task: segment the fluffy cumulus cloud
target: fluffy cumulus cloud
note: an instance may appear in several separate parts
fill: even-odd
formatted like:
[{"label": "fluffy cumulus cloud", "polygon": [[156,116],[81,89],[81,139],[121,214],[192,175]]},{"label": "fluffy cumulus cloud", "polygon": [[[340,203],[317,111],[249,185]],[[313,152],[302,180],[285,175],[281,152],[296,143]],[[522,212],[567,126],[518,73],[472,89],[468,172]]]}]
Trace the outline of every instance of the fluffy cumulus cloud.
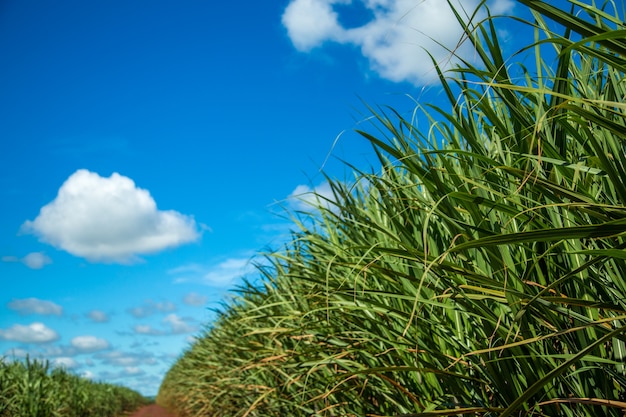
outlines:
[{"label": "fluffy cumulus cloud", "polygon": [[44,242],[94,262],[110,262],[127,263],[136,260],[140,254],[153,253],[197,240],[200,235],[196,223],[193,218],[174,211],[164,211],[157,209],[157,205],[148,191],[137,187],[130,178],[115,173],[106,178],[86,170],[78,170],[68,178],[59,190],[56,199],[42,208],[36,218],[23,224],[22,231],[35,234]]},{"label": "fluffy cumulus cloud", "polygon": [[9,328],[5,329],[0,329],[0,339],[25,343],[46,343],[55,341],[59,339],[59,335],[53,330],[42,324],[44,323],[36,322],[29,325],[22,325],[16,324]]},{"label": "fluffy cumulus cloud", "polygon": [[7,304],[8,308],[17,312],[22,315],[36,314],[43,315],[52,315],[61,316],[63,313],[63,308],[60,306],[50,301],[33,298],[29,298],[25,299],[17,299],[12,301]]},{"label": "fluffy cumulus cloud", "polygon": [[333,4],[338,3],[345,3],[345,1],[319,0],[296,0],[290,2],[286,8],[282,17],[282,20],[295,47],[300,50],[308,50],[328,40],[337,40],[343,38],[345,30],[340,25],[338,19],[338,14],[333,8]]},{"label": "fluffy cumulus cloud", "polygon": [[[291,0],[283,13],[282,22],[291,41],[298,50],[306,52],[329,41],[356,46],[368,60],[372,69],[384,78],[394,81],[407,81],[417,84],[424,84],[434,79],[436,75],[429,52],[444,69],[449,68],[453,61],[451,51],[463,57],[471,56],[471,48],[468,42],[461,43],[463,34],[454,14],[446,1],[435,0]],[[348,27],[342,24],[342,16],[339,12],[350,14],[356,6],[363,7],[369,12],[371,19],[360,26]],[[454,7],[463,15],[472,15],[480,0],[452,0]],[[510,11],[515,4],[510,0],[492,0],[488,4],[494,11],[500,13]]]},{"label": "fluffy cumulus cloud", "polygon": [[110,345],[105,339],[98,338],[94,336],[79,336],[71,339],[71,346],[75,349],[77,353],[90,353],[109,349]]}]

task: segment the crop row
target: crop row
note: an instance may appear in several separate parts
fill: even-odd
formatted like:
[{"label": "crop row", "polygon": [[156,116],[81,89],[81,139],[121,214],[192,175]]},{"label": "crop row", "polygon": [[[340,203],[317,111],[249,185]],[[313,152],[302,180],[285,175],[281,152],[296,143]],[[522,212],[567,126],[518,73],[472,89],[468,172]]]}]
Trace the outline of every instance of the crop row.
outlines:
[{"label": "crop row", "polygon": [[[519,416],[623,416],[626,409],[626,43],[624,20],[605,1],[606,10],[577,0],[562,10],[540,0],[519,0],[535,18],[525,23],[514,17],[502,23],[479,9],[472,24],[460,9],[458,18],[475,49],[474,62],[461,61],[453,77],[440,73],[441,94],[450,110],[438,105],[421,105],[408,117],[392,110],[373,110],[374,130],[360,132],[371,143],[381,165],[366,172],[356,170],[351,181],[329,180],[334,196],[320,196],[310,213],[295,213],[292,240],[259,264],[262,284],[243,283],[232,302],[168,371],[156,401],[184,416],[442,416],[446,415]],[[519,23],[537,35],[510,60],[502,54],[510,46],[500,38]]]},{"label": "crop row", "polygon": [[128,388],[105,383],[97,382],[75,375],[62,368],[50,368],[48,361],[32,360],[28,358],[23,362],[0,360],[0,417],[118,417],[141,406],[149,401],[138,393]]}]

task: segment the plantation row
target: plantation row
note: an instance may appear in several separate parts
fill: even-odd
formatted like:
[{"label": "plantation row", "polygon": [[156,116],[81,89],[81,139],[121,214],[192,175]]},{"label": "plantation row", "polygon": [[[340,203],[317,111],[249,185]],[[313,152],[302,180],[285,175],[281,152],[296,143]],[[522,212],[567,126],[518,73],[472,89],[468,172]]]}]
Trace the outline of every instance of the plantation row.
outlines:
[{"label": "plantation row", "polygon": [[138,393],[128,388],[104,383],[93,382],[89,380],[70,373],[64,369],[58,368],[50,369],[48,362],[27,359],[26,362],[0,360],[0,417],[121,417],[125,413],[130,412],[150,402]]},{"label": "plantation row", "polygon": [[[382,165],[373,172],[355,171],[352,184],[330,180],[335,198],[320,201],[310,214],[295,214],[292,240],[280,251],[268,254],[258,269],[264,278],[262,285],[243,284],[234,300],[169,370],[156,401],[181,416],[435,416],[467,414],[489,416],[623,416],[626,409],[626,103],[626,32],[622,19],[608,7],[604,10],[572,0],[573,10],[564,11],[538,0],[518,0],[533,11],[536,38],[517,57],[536,57],[530,68],[503,58],[498,28],[508,24],[489,17],[472,27],[458,15],[481,63],[463,62],[452,79],[439,74],[450,108],[423,105],[410,121],[392,110],[376,110],[372,132],[361,132],[371,143]],[[558,34],[551,31],[556,20],[561,25]]]}]

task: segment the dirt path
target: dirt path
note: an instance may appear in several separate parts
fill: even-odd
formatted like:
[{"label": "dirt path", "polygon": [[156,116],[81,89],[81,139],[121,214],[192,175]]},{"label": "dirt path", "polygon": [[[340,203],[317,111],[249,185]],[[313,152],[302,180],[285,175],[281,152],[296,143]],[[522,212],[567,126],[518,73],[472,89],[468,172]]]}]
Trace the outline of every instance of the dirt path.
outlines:
[{"label": "dirt path", "polygon": [[146,406],[141,408],[131,415],[130,417],[176,417],[163,408],[155,404],[152,405]]}]

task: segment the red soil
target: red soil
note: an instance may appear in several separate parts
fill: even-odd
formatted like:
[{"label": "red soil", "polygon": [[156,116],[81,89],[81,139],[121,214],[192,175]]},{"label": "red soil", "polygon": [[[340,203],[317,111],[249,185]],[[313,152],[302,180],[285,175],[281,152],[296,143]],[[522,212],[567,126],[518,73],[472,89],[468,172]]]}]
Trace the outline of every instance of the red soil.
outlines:
[{"label": "red soil", "polygon": [[165,409],[155,404],[147,406],[141,408],[131,415],[130,417],[176,417]]}]

